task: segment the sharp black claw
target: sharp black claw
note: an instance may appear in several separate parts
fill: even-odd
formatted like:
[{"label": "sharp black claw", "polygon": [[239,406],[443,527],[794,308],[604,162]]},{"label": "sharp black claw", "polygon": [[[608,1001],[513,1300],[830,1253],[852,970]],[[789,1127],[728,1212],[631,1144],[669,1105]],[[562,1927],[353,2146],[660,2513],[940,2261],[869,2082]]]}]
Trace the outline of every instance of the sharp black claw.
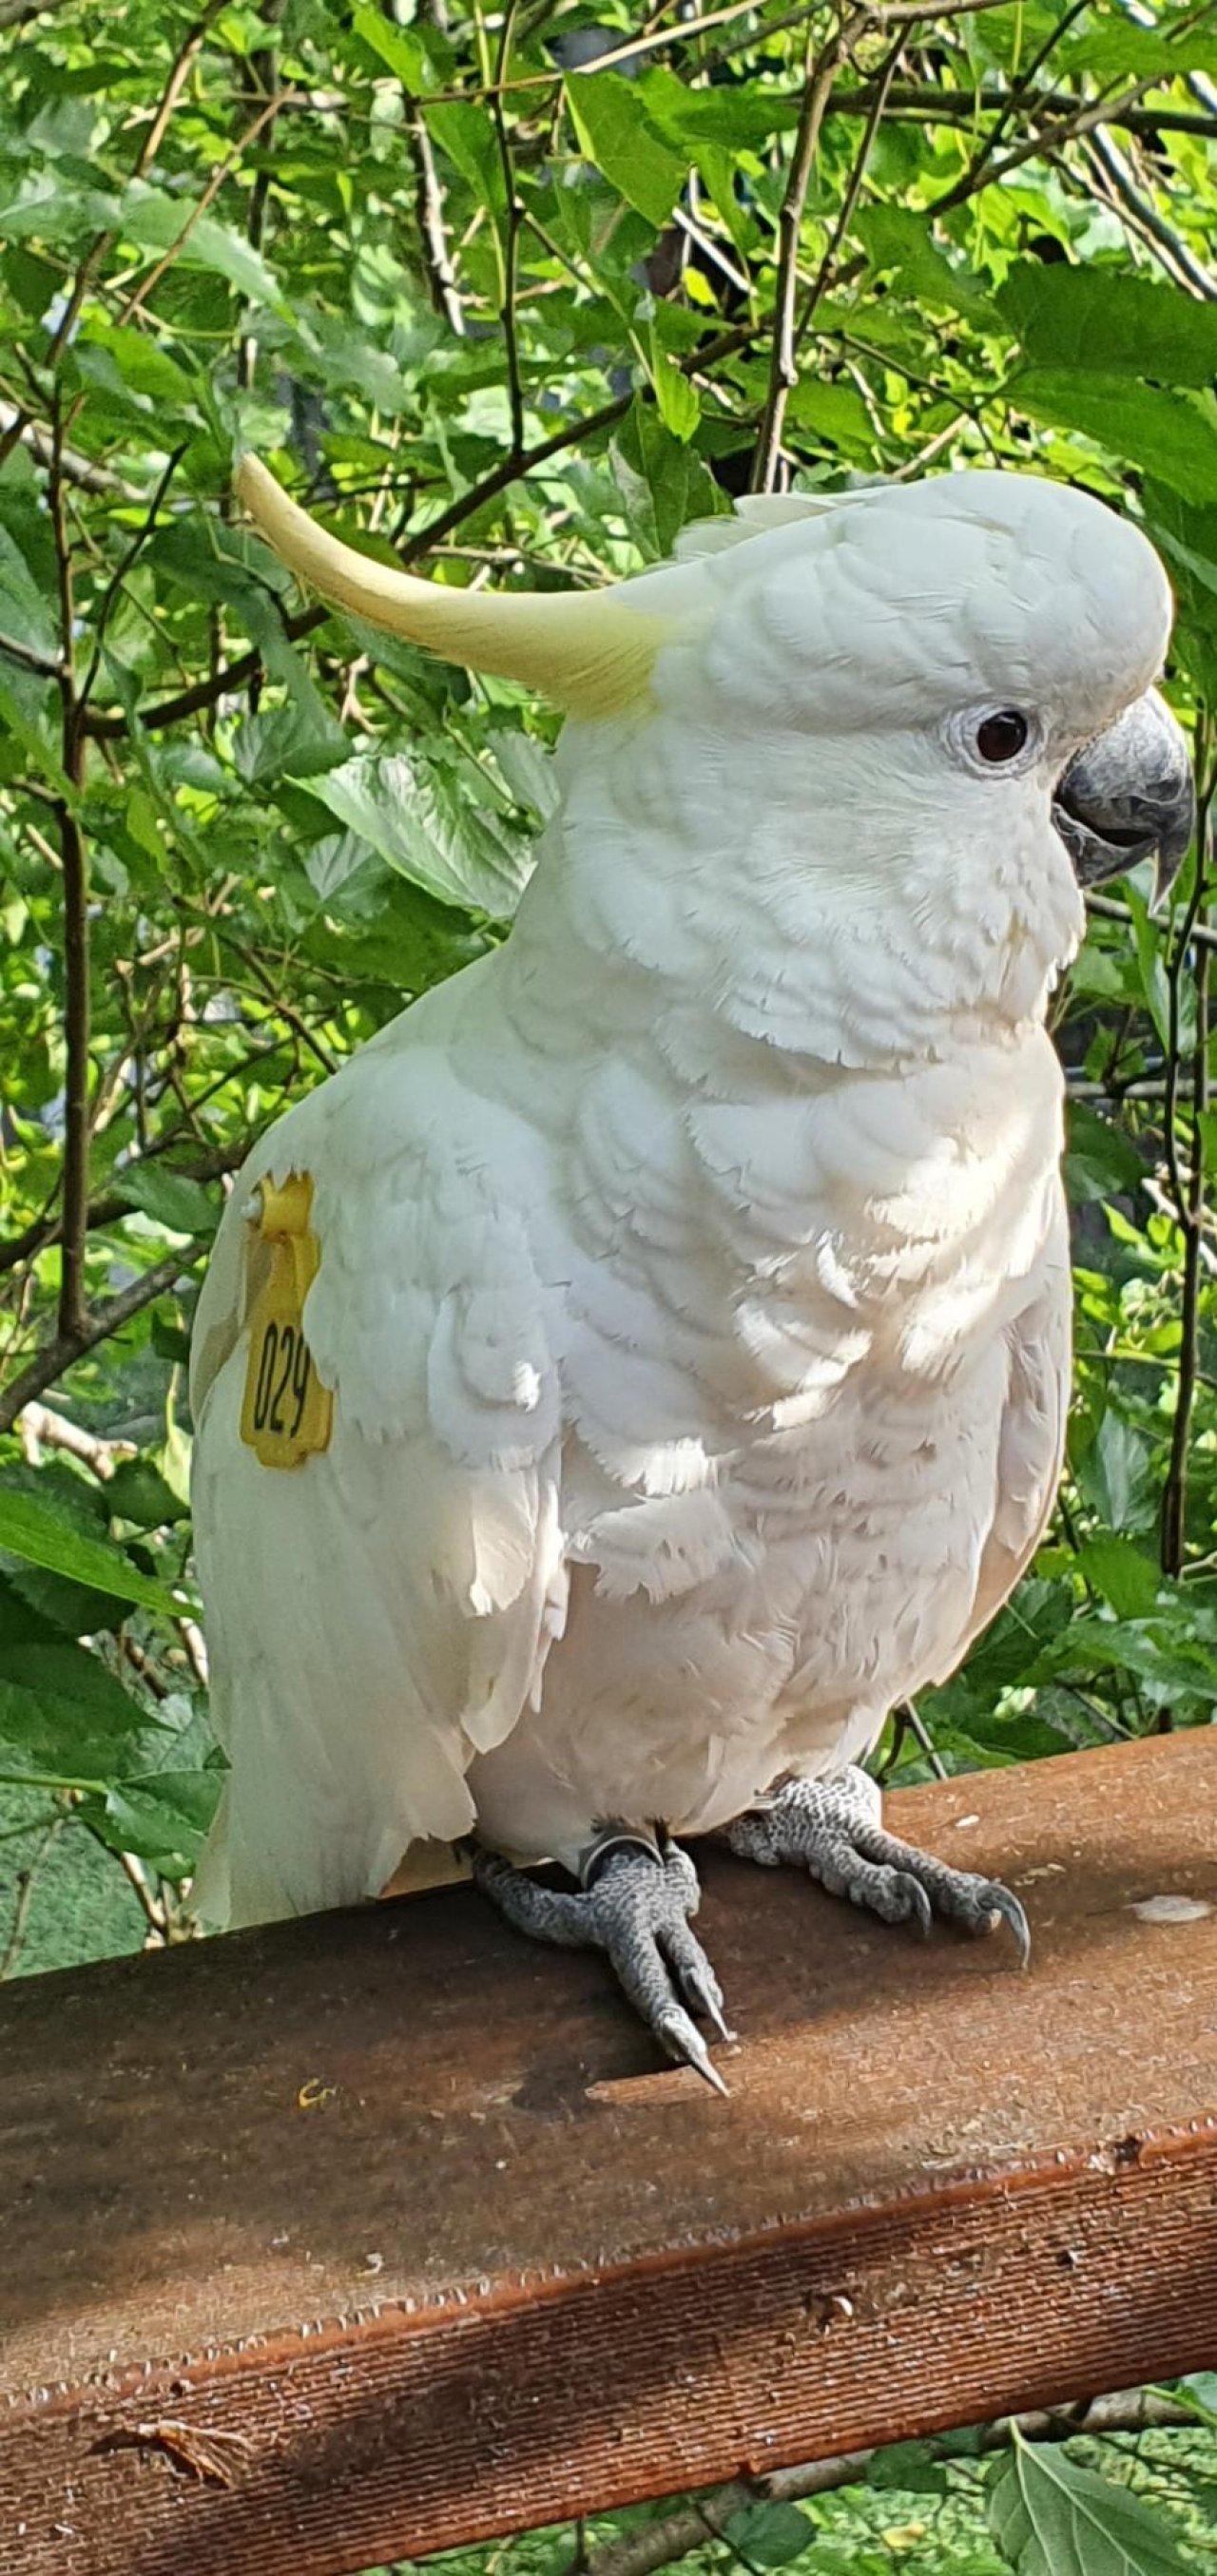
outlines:
[{"label": "sharp black claw", "polygon": [[985,1892],[992,1913],[1009,1925],[1017,1946],[1020,1968],[1025,1970],[1029,1964],[1031,1952],[1031,1936],[1029,1923],[1024,1907],[1014,1894],[999,1883],[993,1883]]},{"label": "sharp black claw", "polygon": [[729,2098],[729,2088],[711,2058],[706,2044],[689,2017],[678,2008],[657,2018],[653,2025],[656,2035],[672,2057],[679,2062],[687,2064],[724,2098]]},{"label": "sharp black claw", "polygon": [[901,1873],[901,1882],[906,1891],[910,1892],[912,1914],[923,1938],[930,1939],[933,1928],[933,1911],[929,1897],[919,1881],[910,1873]]},{"label": "sharp black claw", "polygon": [[724,2018],[722,1994],[715,1979],[699,1967],[691,1966],[682,1970],[682,1983],[689,2001],[710,2022],[723,2041],[732,2042],[737,2037]]}]

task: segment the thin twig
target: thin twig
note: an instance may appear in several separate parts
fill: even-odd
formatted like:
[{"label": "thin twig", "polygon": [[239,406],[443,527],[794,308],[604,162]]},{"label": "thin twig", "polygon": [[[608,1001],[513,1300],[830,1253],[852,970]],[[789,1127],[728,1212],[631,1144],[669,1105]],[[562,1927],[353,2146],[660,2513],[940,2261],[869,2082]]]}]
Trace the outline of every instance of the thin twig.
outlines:
[{"label": "thin twig", "polygon": [[416,188],[416,213],[424,272],[433,309],[446,323],[455,336],[464,336],[464,314],[445,224],[443,192],[425,119],[416,102],[407,98],[404,130],[414,169]]},{"label": "thin twig", "polygon": [[46,1828],[43,1839],[30,1864],[17,1875],[17,1902],[10,1927],[9,1937],[0,1962],[0,1982],[13,1976],[24,1942],[37,1876],[69,1819],[62,1813],[56,1815]]},{"label": "thin twig", "polygon": [[158,480],[140,526],[133,534],[110,578],[96,611],[93,648],[87,671],[77,695],[77,719],[82,718],[97,678],[108,624],[117,597],[139,555],[154,533],[159,513],[174,475],[190,441],[183,439],[171,452]]},{"label": "thin twig", "polygon": [[40,676],[59,678],[62,666],[60,656],[46,653],[0,633],[0,657],[6,657]]},{"label": "thin twig", "polygon": [[[894,86],[889,102],[889,113],[894,117],[932,124],[975,126],[978,115],[993,113],[1001,117],[1018,93],[989,85],[968,89],[907,83]],[[1211,139],[1217,136],[1217,115],[1162,107],[1125,107],[1115,100],[1108,105],[1103,121],[1117,130],[1150,137],[1177,132]],[[833,114],[845,117],[865,115],[872,99],[869,83],[857,90],[834,92]],[[1033,103],[1038,111],[1054,115],[1069,114],[1078,103],[1067,90],[1036,90]],[[774,92],[776,106],[787,94]],[[1061,31],[1057,28],[1052,35],[1055,44]]]},{"label": "thin twig", "polygon": [[65,1069],[62,1252],[58,1323],[59,1335],[70,1342],[79,1338],[85,1326],[84,1265],[87,1227],[89,1131],[90,961],[87,852],[76,803],[85,780],[85,746],[75,674],[73,565],[67,530],[61,464],[62,406],[56,394],[53,416],[53,450],[48,479],[47,498],[57,572],[61,649],[58,681],[61,704],[62,767],[73,794],[57,802],[63,897],[63,921]]},{"label": "thin twig", "polygon": [[789,395],[798,380],[795,322],[799,248],[806,200],[824,118],[833,84],[848,48],[867,23],[866,12],[856,14],[820,54],[809,61],[788,176],[779,217],[777,278],[768,389],[752,465],[751,489],[764,493],[774,490],[779,477],[784,421]]},{"label": "thin twig", "polygon": [[1096,162],[1122,206],[1175,277],[1206,301],[1217,300],[1217,282],[1148,196],[1138,189],[1127,163],[1109,137],[1097,128],[1086,144],[1087,155]]},{"label": "thin twig", "polygon": [[244,154],[263,131],[272,124],[282,105],[293,95],[285,92],[274,95],[251,121],[222,163],[213,171],[197,201],[193,204],[178,234],[118,313],[118,328],[127,327],[161,280],[173,267],[186,247],[194,230],[238,166]]},{"label": "thin twig", "polygon": [[501,88],[513,41],[517,0],[507,0],[500,33],[495,85],[490,104],[503,180],[505,203],[505,235],[502,254],[503,288],[500,315],[505,347],[511,439],[510,460],[518,461],[525,449],[524,407],[517,322],[518,256],[522,209],[517,192],[511,144],[503,111]]},{"label": "thin twig", "polygon": [[832,232],[806,299],[798,327],[797,340],[801,348],[820,303],[831,284],[840,250],[852,223],[876,136],[884,116],[892,80],[914,31],[905,26],[890,49],[879,74],[874,97]]},{"label": "thin twig", "polygon": [[1077,106],[1073,112],[1024,139],[1001,158],[991,162],[985,146],[960,179],[925,207],[925,219],[931,223],[986,188],[997,185],[1018,168],[1035,159],[1048,160],[1068,142],[1078,140],[1112,119],[1118,109],[1135,104],[1153,83],[1147,76],[1129,87],[1115,99],[1102,99]]},{"label": "thin twig", "polygon": [[16,1427],[36,1451],[44,1447],[57,1449],[87,1465],[101,1482],[109,1482],[120,1462],[138,1455],[137,1445],[127,1440],[102,1438],[81,1425],[37,1402],[30,1402],[24,1407]]},{"label": "thin twig", "polygon": [[[1205,1112],[1208,1106],[1209,994],[1210,949],[1205,945],[1192,948],[1195,1027],[1192,1058],[1190,1168],[1186,1190],[1179,1186],[1174,1131],[1179,982],[1189,950],[1189,930],[1205,898],[1209,849],[1208,822],[1212,785],[1201,795],[1197,826],[1195,884],[1175,955],[1168,966],[1172,1042],[1168,1049],[1168,1096],[1165,1117],[1171,1145],[1171,1171],[1184,1247],[1179,1378],[1168,1466],[1163,1493],[1161,1529],[1161,1560],[1164,1572],[1177,1579],[1185,1562],[1188,1476],[1192,1418],[1199,1373],[1200,1296],[1205,1208]],[[1207,768],[1207,729],[1201,725],[1197,749],[1202,770]],[[1171,1713],[1164,1710],[1158,1725],[1166,1732]]]},{"label": "thin twig", "polygon": [[[269,99],[274,92],[277,72],[278,28],[287,0],[263,0],[262,17],[267,41],[249,56],[250,74],[262,96]],[[268,154],[274,131],[274,117],[267,123],[264,158],[253,180],[246,224],[246,237],[252,250],[260,255],[264,245],[271,178]],[[245,391],[253,388],[256,373],[257,339],[252,329],[240,332],[237,357],[238,381]]]},{"label": "thin twig", "polygon": [[[210,24],[220,13],[225,0],[208,0],[208,6],[188,31],[171,64],[162,94],[133,166],[132,179],[141,181],[155,160],[192,65],[200,51]],[[77,269],[72,286],[55,327],[48,352],[48,365],[53,369],[72,336],[84,302],[98,272],[118,236],[113,230],[102,230],[91,240]]]}]

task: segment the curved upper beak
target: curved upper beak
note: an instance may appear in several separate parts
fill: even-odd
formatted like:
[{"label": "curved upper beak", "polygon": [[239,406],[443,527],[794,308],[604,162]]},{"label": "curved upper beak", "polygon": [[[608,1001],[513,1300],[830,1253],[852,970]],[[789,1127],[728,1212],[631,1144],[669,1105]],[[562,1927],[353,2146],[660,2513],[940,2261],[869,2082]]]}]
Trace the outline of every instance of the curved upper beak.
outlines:
[{"label": "curved upper beak", "polygon": [[1196,803],[1189,747],[1179,724],[1156,689],[1149,690],[1075,757],[1058,782],[1053,801],[1053,821],[1071,856],[1079,883],[1084,887],[1126,871],[1151,854],[1155,856],[1155,905],[1165,898],[1192,839],[1196,821]]}]

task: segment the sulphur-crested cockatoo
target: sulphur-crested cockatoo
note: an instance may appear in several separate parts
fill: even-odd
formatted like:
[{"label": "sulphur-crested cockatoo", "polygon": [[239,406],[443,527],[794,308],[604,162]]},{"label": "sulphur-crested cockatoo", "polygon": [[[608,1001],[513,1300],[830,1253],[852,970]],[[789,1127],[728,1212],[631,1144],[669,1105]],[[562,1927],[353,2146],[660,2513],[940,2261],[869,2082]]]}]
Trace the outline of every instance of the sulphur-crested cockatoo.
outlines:
[{"label": "sulphur-crested cockatoo", "polygon": [[[515,1925],[562,1944],[600,1944],[665,2049],[719,2081],[695,2015],[725,2029],[715,1974],[690,1928],[698,1882],[678,1838],[716,1833],[760,1862],[792,1862],[884,1917],[1026,1927],[1016,1898],[888,1837],[860,1764],[894,1704],[950,1674],[1036,1547],[1058,1481],[1069,1374],[1069,1268],[1061,1178],[1062,1077],[1044,1026],[1047,1000],[1084,927],[1079,883],[1186,847],[1193,807],[1183,737],[1154,690],[1170,628],[1169,586],[1145,536],[1082,491],[989,470],[765,504],[687,538],[676,563],[600,593],[495,598],[412,580],[327,537],[248,459],[238,489],[273,549],[323,596],[471,668],[517,677],[565,707],[559,806],[507,943],[413,1006],[259,1141],[232,1193],[198,1311],[193,1372],[197,1533],[219,1725],[232,1765],[196,1895],[205,1917],[243,1922],[375,1894],[419,1838],[472,1841],[476,1874]],[[548,1856],[579,1883],[561,1894],[517,1866]]]}]

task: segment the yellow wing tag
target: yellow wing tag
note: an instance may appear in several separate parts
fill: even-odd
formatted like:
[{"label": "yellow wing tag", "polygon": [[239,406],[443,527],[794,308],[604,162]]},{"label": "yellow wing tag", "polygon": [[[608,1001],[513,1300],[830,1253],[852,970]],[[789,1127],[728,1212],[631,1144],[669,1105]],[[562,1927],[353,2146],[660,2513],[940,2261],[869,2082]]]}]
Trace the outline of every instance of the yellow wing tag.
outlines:
[{"label": "yellow wing tag", "polygon": [[280,1188],[264,1180],[260,1185],[260,1210],[254,1221],[271,1257],[270,1271],[251,1316],[249,1355],[240,1426],[241,1437],[266,1467],[292,1469],[328,1447],[332,1432],[333,1396],[319,1379],[303,1329],[304,1300],[320,1265],[320,1247],[310,1224],[313,1183],[310,1177],[295,1174]]}]

